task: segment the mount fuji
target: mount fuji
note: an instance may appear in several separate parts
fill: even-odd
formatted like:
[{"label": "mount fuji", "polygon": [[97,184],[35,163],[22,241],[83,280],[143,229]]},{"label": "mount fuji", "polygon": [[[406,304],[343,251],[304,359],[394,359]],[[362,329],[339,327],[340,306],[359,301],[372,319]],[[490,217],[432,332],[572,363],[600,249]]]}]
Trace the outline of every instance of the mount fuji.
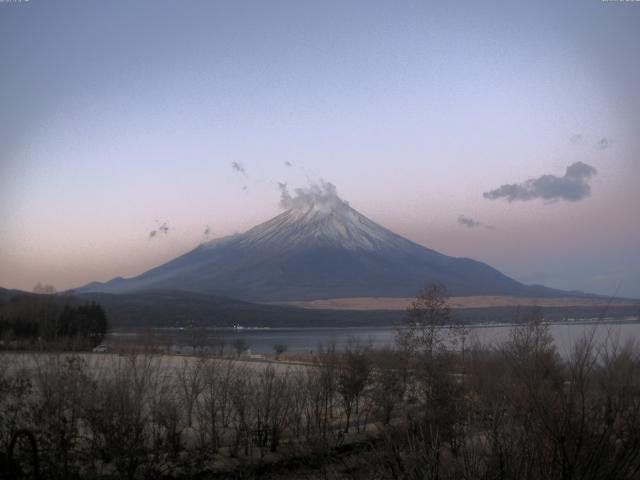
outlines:
[{"label": "mount fuji", "polygon": [[193,250],[134,278],[116,278],[105,283],[92,283],[80,288],[78,292],[129,293],[147,290],[177,290],[226,296],[249,301],[270,302],[355,297],[412,297],[428,282],[445,283],[451,295],[501,295],[539,297],[561,296],[568,293],[541,286],[524,285],[484,263],[467,258],[450,257],[415,243],[379,225],[358,212],[338,196],[334,186],[325,181],[305,189],[297,189],[292,197],[284,184],[280,184],[282,194],[281,204],[286,210],[281,214],[242,233],[203,243]]}]

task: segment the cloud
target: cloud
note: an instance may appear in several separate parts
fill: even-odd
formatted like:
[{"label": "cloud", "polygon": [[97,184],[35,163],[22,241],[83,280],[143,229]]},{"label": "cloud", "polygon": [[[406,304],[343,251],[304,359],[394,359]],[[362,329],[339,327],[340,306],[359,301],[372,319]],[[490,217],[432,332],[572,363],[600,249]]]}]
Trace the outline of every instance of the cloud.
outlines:
[{"label": "cloud", "polygon": [[483,193],[485,199],[494,200],[504,198],[511,202],[518,200],[523,201],[542,199],[551,202],[562,200],[574,202],[582,200],[590,195],[591,189],[589,182],[591,178],[597,174],[597,170],[593,167],[582,162],[577,162],[567,167],[565,175],[561,177],[549,174],[528,180],[519,184],[505,184],[496,189]]},{"label": "cloud", "polygon": [[148,236],[149,241],[150,240],[155,238],[159,238],[162,234],[162,236],[166,236],[168,233],[170,228],[169,227],[167,222],[164,222],[160,223],[160,222],[156,220],[158,227],[150,232]]},{"label": "cloud", "polygon": [[290,208],[292,202],[292,198],[288,190],[287,183],[283,182],[278,182],[278,187],[280,191],[280,201],[279,203],[281,207],[286,209]]},{"label": "cloud", "polygon": [[457,220],[459,224],[465,226],[469,228],[473,228],[481,226],[481,222],[475,220],[469,217],[467,217],[463,215],[459,215]]},{"label": "cloud", "polygon": [[574,134],[569,137],[569,141],[574,144],[578,144],[582,142],[583,138],[583,135],[581,134]]},{"label": "cloud", "polygon": [[240,163],[235,161],[231,163],[231,166],[233,170],[244,175],[246,175],[246,172],[243,165]]},{"label": "cloud", "polygon": [[459,224],[468,228],[472,228],[483,227],[494,231],[495,227],[491,225],[486,225],[481,222],[467,216],[463,215],[459,215],[457,220]]},{"label": "cloud", "polygon": [[284,164],[285,166],[290,167],[292,166],[292,163],[289,161],[285,161]]},{"label": "cloud", "polygon": [[327,209],[338,209],[348,207],[348,203],[338,196],[336,187],[330,182],[321,179],[317,182],[311,182],[307,187],[301,188],[295,188],[293,197],[289,192],[288,187],[286,183],[278,182],[278,187],[280,191],[280,206],[285,209],[305,210],[310,208]]},{"label": "cloud", "polygon": [[613,141],[609,138],[603,137],[596,143],[596,147],[600,150],[605,150],[609,148],[613,145]]}]

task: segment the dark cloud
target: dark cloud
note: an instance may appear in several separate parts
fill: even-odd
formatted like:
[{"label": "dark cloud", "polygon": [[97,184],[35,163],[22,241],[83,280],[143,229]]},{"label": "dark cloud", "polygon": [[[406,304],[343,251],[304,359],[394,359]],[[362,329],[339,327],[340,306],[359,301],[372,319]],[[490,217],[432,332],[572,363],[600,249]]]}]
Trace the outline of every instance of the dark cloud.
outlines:
[{"label": "dark cloud", "polygon": [[243,165],[240,163],[235,161],[231,163],[231,166],[233,170],[240,173],[244,175],[246,175],[246,172]]},{"label": "dark cloud", "polygon": [[484,198],[492,200],[504,198],[511,202],[518,200],[525,201],[537,199],[542,199],[551,202],[559,200],[564,200],[573,202],[582,200],[590,195],[591,189],[589,182],[592,177],[597,174],[597,170],[593,167],[582,162],[577,162],[567,167],[565,175],[561,177],[549,174],[528,180],[519,184],[505,184],[496,189],[483,193]]},{"label": "dark cloud", "polygon": [[285,161],[284,164],[286,166],[291,167],[292,165],[293,164],[289,161]]},{"label": "dark cloud", "polygon": [[472,228],[483,227],[494,231],[495,227],[490,225],[486,225],[481,222],[467,216],[463,215],[459,215],[457,220],[459,224],[468,228]]},{"label": "dark cloud", "polygon": [[469,228],[473,228],[481,226],[481,222],[475,220],[469,217],[467,217],[463,215],[459,215],[457,220],[459,224]]},{"label": "dark cloud", "polygon": [[582,142],[583,138],[583,135],[581,134],[574,134],[569,137],[570,142],[574,144],[578,144]]},{"label": "dark cloud", "polygon": [[597,148],[601,150],[605,150],[609,148],[613,145],[613,141],[609,138],[603,137],[597,142],[596,147]]},{"label": "dark cloud", "polygon": [[157,228],[151,231],[148,236],[149,240],[156,238],[157,238],[162,235],[162,236],[166,236],[169,232],[169,227],[167,222],[163,222],[161,223],[157,220],[156,219],[157,226],[158,224]]}]

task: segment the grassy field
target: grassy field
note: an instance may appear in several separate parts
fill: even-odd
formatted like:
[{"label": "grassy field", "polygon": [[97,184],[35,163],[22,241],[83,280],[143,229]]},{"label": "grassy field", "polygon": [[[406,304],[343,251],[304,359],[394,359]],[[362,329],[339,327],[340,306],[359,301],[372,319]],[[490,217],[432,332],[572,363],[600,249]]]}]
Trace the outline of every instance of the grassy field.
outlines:
[{"label": "grassy field", "polygon": [[[613,306],[640,307],[640,301],[636,300],[599,298],[569,297],[551,298],[500,296],[462,296],[458,297],[449,297],[450,308],[481,308],[504,307],[604,307]],[[286,305],[309,309],[332,310],[405,310],[415,298],[373,297],[354,297],[349,298],[324,299],[320,300],[279,302],[280,305]]]}]

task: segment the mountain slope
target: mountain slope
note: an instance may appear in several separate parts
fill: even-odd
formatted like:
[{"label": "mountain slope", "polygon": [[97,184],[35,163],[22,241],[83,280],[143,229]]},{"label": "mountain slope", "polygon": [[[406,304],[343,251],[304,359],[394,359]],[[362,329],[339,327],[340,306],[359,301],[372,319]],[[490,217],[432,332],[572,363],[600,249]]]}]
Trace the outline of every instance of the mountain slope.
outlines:
[{"label": "mountain slope", "polygon": [[375,223],[352,208],[337,196],[332,185],[322,184],[307,191],[298,190],[294,199],[283,190],[283,204],[287,211],[243,233],[202,244],[186,254],[131,279],[118,278],[105,283],[93,283],[81,288],[82,292],[124,293],[152,289],[171,289],[227,296],[252,301],[274,301],[373,296],[414,296],[426,282],[443,282],[453,295],[491,295],[546,296],[566,295],[566,293],[539,286],[526,286],[508,277],[486,264],[471,259],[449,257],[410,241]]}]

